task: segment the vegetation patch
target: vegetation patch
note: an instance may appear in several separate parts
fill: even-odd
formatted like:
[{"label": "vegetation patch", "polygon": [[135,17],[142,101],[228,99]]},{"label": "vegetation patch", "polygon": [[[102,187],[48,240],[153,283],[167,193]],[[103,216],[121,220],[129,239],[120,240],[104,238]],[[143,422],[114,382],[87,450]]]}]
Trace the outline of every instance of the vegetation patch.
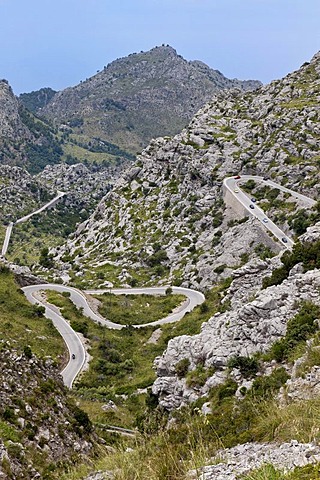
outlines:
[{"label": "vegetation patch", "polygon": [[35,305],[31,305],[26,299],[23,293],[17,285],[12,274],[8,270],[8,269],[0,264],[0,339],[7,340],[18,345],[21,350],[28,348],[39,357],[44,357],[49,356],[61,363],[65,350],[65,345],[60,335],[53,325],[52,322],[44,317],[42,308]]},{"label": "vegetation patch", "polygon": [[271,276],[263,278],[263,289],[273,285],[277,285],[287,278],[288,278],[290,270],[297,264],[302,263],[305,272],[320,267],[320,240],[317,241],[310,243],[303,243],[298,242],[294,244],[292,252],[287,251],[282,255],[281,260],[283,266],[278,268],[273,271]]},{"label": "vegetation patch", "polygon": [[305,342],[309,338],[319,329],[319,324],[318,324],[320,312],[320,307],[310,302],[303,302],[297,315],[288,321],[286,335],[282,338],[273,344],[267,356],[269,358],[273,358],[277,361],[280,362],[284,360],[288,360],[293,354],[298,345]]},{"label": "vegetation patch", "polygon": [[144,294],[140,295],[115,295],[108,293],[94,296],[101,302],[99,308],[99,313],[105,318],[115,323],[125,325],[133,325],[150,323],[160,319],[168,315],[176,308],[184,302],[186,298],[182,295],[171,294],[167,295],[148,295]]}]

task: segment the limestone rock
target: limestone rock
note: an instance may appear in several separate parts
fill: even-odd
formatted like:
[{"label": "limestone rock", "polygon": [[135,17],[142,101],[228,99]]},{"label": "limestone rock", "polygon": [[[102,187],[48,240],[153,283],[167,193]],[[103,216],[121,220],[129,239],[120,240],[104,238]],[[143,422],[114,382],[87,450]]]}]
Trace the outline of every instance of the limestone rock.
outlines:
[{"label": "limestone rock", "polygon": [[319,446],[313,443],[302,443],[292,440],[293,441],[281,444],[273,443],[247,443],[228,449],[220,450],[212,460],[219,463],[201,468],[201,473],[193,471],[189,472],[188,478],[192,479],[207,480],[238,480],[244,475],[266,464],[271,464],[276,468],[287,471],[293,470],[297,466],[303,466],[316,463],[320,461],[320,450]]},{"label": "limestone rock", "polygon": [[[239,301],[232,310],[221,314],[217,313],[207,322],[202,325],[201,333],[192,337],[185,335],[171,339],[163,356],[156,358],[155,363],[158,377],[153,386],[153,393],[158,394],[160,404],[169,410],[190,402],[207,393],[212,386],[224,381],[224,371],[230,358],[237,355],[249,356],[257,352],[264,352],[277,340],[285,335],[287,322],[296,314],[299,302],[308,300],[320,304],[317,292],[320,286],[320,270],[314,270],[301,274],[297,274],[288,278],[281,285],[273,286],[259,292],[254,300],[243,305]],[[186,357],[189,361],[191,371],[201,362],[206,368],[213,367],[217,370],[214,375],[208,379],[205,385],[195,392],[186,387],[185,380],[177,378],[175,367],[178,362]]]}]

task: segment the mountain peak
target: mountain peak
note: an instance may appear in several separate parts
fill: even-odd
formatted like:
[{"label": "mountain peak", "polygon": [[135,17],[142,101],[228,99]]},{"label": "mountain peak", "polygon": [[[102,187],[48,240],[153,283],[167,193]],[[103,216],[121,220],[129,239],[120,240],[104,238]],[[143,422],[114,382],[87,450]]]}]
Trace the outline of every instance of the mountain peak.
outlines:
[{"label": "mountain peak", "polygon": [[251,90],[261,86],[260,82],[245,82],[230,80],[201,62],[187,62],[172,46],[162,44],[146,52],[134,53],[114,61],[97,74],[76,86],[57,93],[40,113],[63,124],[70,124],[75,119],[79,120],[79,133],[88,134],[106,141],[117,145],[131,153],[137,153],[153,138],[177,133],[187,124],[198,109],[206,103],[217,91],[236,87],[245,90]]}]

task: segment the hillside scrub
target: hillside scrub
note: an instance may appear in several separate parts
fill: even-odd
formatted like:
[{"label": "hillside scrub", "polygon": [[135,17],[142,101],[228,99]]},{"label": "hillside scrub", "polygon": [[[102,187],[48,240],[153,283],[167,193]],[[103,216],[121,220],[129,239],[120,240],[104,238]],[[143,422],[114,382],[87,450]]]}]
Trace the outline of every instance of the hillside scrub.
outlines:
[{"label": "hillside scrub", "polygon": [[13,276],[6,267],[0,265],[0,339],[6,340],[17,344],[22,351],[27,346],[34,353],[40,357],[50,356],[59,363],[61,363],[65,350],[65,345],[61,337],[50,320],[46,319],[41,308],[35,305],[31,305],[26,299],[16,283]]},{"label": "hillside scrub", "polygon": [[[102,303],[99,306],[99,313],[105,318],[115,323],[126,325],[131,325],[149,323],[160,319],[168,315],[185,301],[184,295],[148,295],[144,294],[140,295],[115,295],[108,293],[94,296]],[[124,310],[125,307],[126,312],[124,315]]]},{"label": "hillside scrub", "polygon": [[266,288],[272,285],[277,285],[287,278],[291,269],[298,263],[302,263],[305,272],[316,268],[320,268],[320,240],[310,243],[302,243],[298,242],[294,244],[292,252],[287,251],[282,255],[281,260],[283,266],[278,268],[273,271],[271,276],[263,279],[263,288]]}]

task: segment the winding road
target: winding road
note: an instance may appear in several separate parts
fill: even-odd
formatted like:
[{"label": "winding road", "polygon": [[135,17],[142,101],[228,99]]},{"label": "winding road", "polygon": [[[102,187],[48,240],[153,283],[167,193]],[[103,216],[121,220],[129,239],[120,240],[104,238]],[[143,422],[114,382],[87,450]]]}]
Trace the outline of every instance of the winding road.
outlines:
[{"label": "winding road", "polygon": [[272,181],[259,176],[243,175],[239,176],[228,177],[224,179],[223,184],[224,186],[233,196],[249,213],[257,218],[267,230],[268,230],[281,242],[286,249],[292,249],[294,243],[292,239],[267,217],[265,213],[256,203],[252,201],[252,196],[241,190],[240,184],[249,180],[253,180],[256,182],[262,183],[271,187],[290,194],[304,203],[307,208],[313,207],[316,203],[316,201],[302,194],[296,192],[280,185]]},{"label": "winding road", "polygon": [[66,193],[64,192],[58,191],[56,196],[48,202],[45,205],[29,214],[22,217],[16,221],[14,222],[10,222],[6,230],[6,232],[1,254],[4,258],[6,254],[8,249],[13,227],[14,225],[22,223],[28,220],[33,216],[39,214],[45,210],[49,208],[58,202]]},{"label": "winding road", "polygon": [[[112,329],[122,329],[125,325],[119,325],[104,318],[92,310],[88,301],[89,295],[106,293],[123,294],[143,294],[164,295],[167,287],[92,290],[82,291],[72,287],[55,284],[41,284],[28,286],[22,289],[28,301],[34,304],[42,305],[45,309],[45,316],[51,320],[65,341],[69,352],[69,362],[61,373],[66,386],[72,388],[73,382],[84,366],[86,359],[86,351],[78,334],[71,328],[69,324],[60,314],[56,306],[49,304],[40,292],[47,290],[53,290],[61,293],[66,292],[70,293],[70,299],[78,308],[82,308],[84,315],[101,324]],[[289,250],[295,243],[266,216],[264,211],[255,203],[249,195],[241,190],[240,183],[245,181],[252,180],[268,185],[290,194],[304,203],[309,208],[315,205],[316,201],[280,185],[272,181],[259,176],[243,175],[224,178],[223,187],[252,215],[256,217],[262,224],[269,231]],[[185,295],[186,299],[182,306],[166,317],[151,323],[140,325],[134,325],[135,328],[141,328],[151,325],[160,325],[180,320],[183,316],[205,301],[204,295],[194,290],[180,287],[172,287],[172,293]],[[59,191],[57,196],[41,208],[21,218],[14,223],[21,223],[56,203],[65,193]],[[2,250],[2,256],[6,255],[14,222],[11,222],[8,226]]]},{"label": "winding road", "polygon": [[[59,313],[58,309],[42,298],[40,292],[47,290],[53,290],[60,293],[65,292],[69,292],[71,301],[78,307],[83,309],[83,314],[94,321],[112,329],[122,329],[126,325],[120,325],[112,322],[95,313],[91,308],[89,304],[87,295],[94,294],[101,294],[109,292],[119,295],[128,294],[141,294],[164,295],[167,287],[136,288],[128,289],[111,289],[81,291],[72,287],[54,284],[39,284],[23,287],[22,289],[26,297],[30,303],[40,305],[45,308],[45,316],[51,320],[63,338],[69,351],[69,361],[67,365],[61,373],[66,386],[72,388],[73,382],[84,366],[86,358],[86,353],[79,335],[71,328],[69,324]],[[186,297],[186,301],[176,311],[157,321],[146,324],[134,325],[134,328],[141,328],[152,325],[160,325],[175,322],[181,319],[186,313],[191,311],[198,305],[204,302],[205,298],[203,294],[194,290],[180,287],[172,287],[172,294],[181,294]],[[74,353],[75,359],[71,358]]]}]

